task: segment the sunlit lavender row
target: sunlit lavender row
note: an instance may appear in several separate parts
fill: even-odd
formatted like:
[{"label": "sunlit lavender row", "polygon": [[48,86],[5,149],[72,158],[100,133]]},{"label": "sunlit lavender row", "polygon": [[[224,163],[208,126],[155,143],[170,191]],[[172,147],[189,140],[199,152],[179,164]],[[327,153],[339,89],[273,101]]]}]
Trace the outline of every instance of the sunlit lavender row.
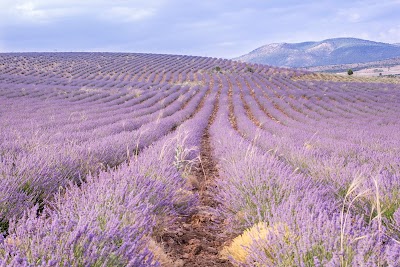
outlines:
[{"label": "sunlit lavender row", "polygon": [[233,266],[400,266],[400,100],[400,85],[386,83],[337,82],[307,80],[307,73],[298,71],[212,58],[147,54],[82,53],[27,53],[23,54],[0,54],[0,266],[171,266],[174,259],[164,251],[160,237],[180,218],[190,217],[199,207],[199,189],[193,186],[190,178],[203,168],[201,154],[203,137],[209,136],[212,151],[208,151],[216,164],[218,173],[212,193],[218,205],[208,210],[225,223],[220,232],[233,238],[223,247],[218,248],[219,257],[230,261]]}]

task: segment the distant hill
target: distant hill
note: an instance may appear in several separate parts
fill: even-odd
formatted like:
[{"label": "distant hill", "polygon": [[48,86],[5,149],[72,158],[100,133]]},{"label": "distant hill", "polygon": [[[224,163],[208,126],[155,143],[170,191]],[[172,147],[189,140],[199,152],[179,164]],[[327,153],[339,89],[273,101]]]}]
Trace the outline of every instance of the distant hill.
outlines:
[{"label": "distant hill", "polygon": [[361,63],[376,61],[392,58],[400,57],[400,45],[376,42],[354,38],[335,38],[317,42],[289,43],[279,43],[269,44],[256,49],[249,53],[234,59],[245,62],[256,63],[282,67],[306,67],[344,64]]}]

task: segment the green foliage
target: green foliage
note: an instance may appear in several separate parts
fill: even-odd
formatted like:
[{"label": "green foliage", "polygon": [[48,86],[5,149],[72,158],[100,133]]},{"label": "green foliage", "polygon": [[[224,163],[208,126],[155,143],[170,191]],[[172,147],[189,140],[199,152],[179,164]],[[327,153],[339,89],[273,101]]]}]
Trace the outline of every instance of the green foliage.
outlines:
[{"label": "green foliage", "polygon": [[252,73],[254,73],[254,69],[250,67],[247,67],[246,71]]},{"label": "green foliage", "polygon": [[221,72],[221,67],[217,66],[214,68],[216,72]]},{"label": "green foliage", "polygon": [[350,69],[347,71],[348,75],[352,75],[353,73],[353,71],[354,70]]},{"label": "green foliage", "polygon": [[32,184],[30,180],[27,181],[23,184],[21,186],[21,190],[27,194],[28,195],[33,194],[34,192],[34,188],[33,190]]},{"label": "green foliage", "polygon": [[318,259],[321,263],[325,260],[331,260],[333,256],[332,253],[325,248],[322,241],[312,246],[311,250],[308,251],[304,254],[303,259],[307,267],[308,266],[315,266],[315,259]]},{"label": "green foliage", "polygon": [[9,221],[6,219],[0,219],[0,234],[4,232],[7,232],[9,227]]}]

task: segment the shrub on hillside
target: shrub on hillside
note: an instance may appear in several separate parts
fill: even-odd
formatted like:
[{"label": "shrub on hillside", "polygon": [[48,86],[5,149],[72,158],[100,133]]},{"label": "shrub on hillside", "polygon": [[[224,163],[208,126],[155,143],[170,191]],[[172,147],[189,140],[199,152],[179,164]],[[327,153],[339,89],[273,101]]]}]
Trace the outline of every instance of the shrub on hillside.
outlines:
[{"label": "shrub on hillside", "polygon": [[247,67],[246,71],[247,69],[247,72],[254,73],[254,69],[250,67]]}]

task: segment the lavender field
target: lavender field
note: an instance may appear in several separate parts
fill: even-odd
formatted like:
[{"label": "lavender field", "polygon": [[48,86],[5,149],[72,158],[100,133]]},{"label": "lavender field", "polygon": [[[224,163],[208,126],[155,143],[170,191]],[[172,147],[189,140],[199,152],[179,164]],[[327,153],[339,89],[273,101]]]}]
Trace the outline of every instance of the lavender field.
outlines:
[{"label": "lavender field", "polygon": [[400,266],[400,85],[383,80],[378,82],[316,80],[306,72],[206,57],[121,53],[19,53],[0,55],[0,266]]}]

